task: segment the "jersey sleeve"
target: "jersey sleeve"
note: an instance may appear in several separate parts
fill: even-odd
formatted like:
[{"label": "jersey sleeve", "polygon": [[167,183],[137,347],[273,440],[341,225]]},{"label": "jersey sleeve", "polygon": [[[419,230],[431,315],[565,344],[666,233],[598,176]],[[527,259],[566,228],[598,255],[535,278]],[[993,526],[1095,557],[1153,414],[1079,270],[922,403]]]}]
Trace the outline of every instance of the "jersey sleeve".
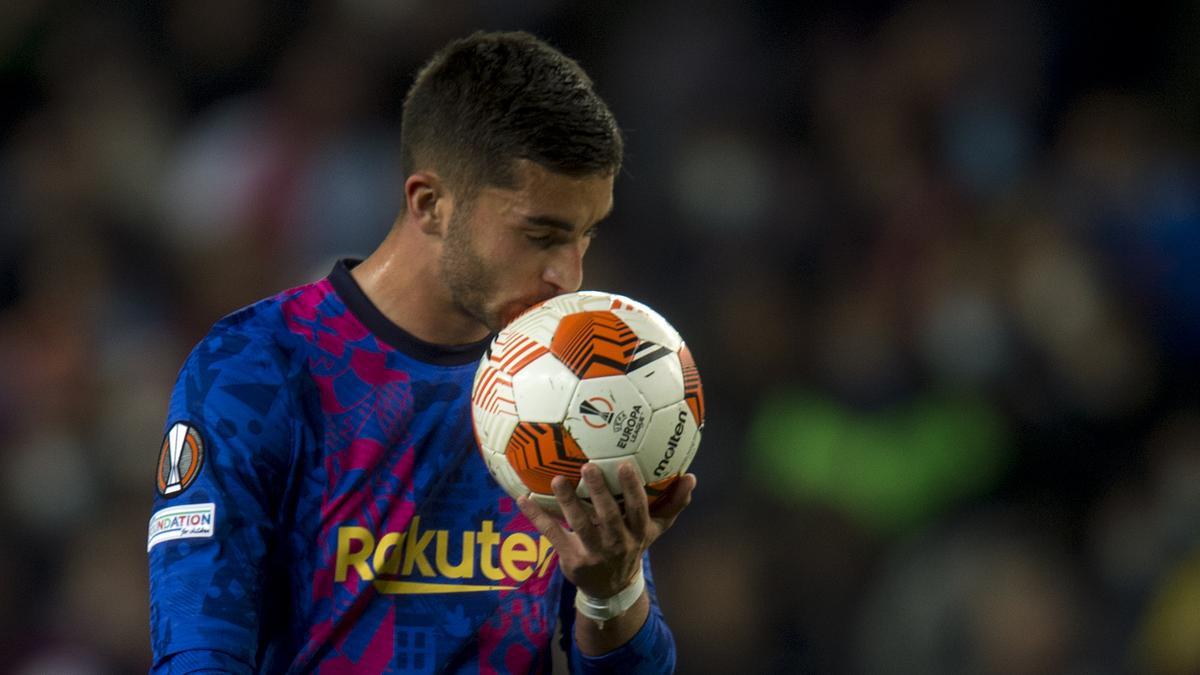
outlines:
[{"label": "jersey sleeve", "polygon": [[567,655],[570,672],[582,675],[597,675],[603,673],[617,673],[633,675],[652,675],[675,672],[676,650],[673,636],[662,614],[658,601],[647,551],[643,558],[643,571],[650,600],[650,609],[645,623],[626,644],[606,654],[591,656],[582,654],[574,637],[574,623],[576,613],[574,609],[574,586],[564,582],[564,596],[561,612],[563,648]]},{"label": "jersey sleeve", "polygon": [[151,638],[155,672],[249,672],[254,670],[263,608],[264,581],[276,527],[279,498],[285,486],[292,449],[292,418],[281,356],[262,338],[220,324],[191,353],[180,373],[172,395],[156,476],[157,486],[148,536]]}]

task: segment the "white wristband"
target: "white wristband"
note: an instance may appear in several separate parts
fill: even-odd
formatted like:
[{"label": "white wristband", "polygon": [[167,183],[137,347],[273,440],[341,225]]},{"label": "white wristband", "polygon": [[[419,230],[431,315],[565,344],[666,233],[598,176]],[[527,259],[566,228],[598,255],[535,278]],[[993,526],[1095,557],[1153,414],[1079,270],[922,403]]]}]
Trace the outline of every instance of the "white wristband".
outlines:
[{"label": "white wristband", "polygon": [[620,616],[626,612],[641,596],[645,588],[645,582],[641,565],[639,564],[637,572],[631,583],[624,589],[613,596],[604,599],[590,597],[577,589],[575,603],[576,609],[587,618],[597,621],[602,629],[604,622]]}]

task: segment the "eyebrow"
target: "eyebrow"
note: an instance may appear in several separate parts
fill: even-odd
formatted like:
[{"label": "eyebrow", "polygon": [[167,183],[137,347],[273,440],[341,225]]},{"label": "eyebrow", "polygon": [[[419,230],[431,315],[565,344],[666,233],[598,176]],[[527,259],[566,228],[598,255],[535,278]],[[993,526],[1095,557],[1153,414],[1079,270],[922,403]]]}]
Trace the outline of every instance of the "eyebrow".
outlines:
[{"label": "eyebrow", "polygon": [[531,224],[550,227],[562,230],[569,233],[574,231],[574,227],[571,223],[549,216],[527,216],[526,219]]},{"label": "eyebrow", "polygon": [[[550,227],[564,231],[569,233],[575,230],[575,226],[571,223],[552,216],[538,215],[526,216],[526,221],[535,225]],[[613,210],[611,205],[603,216],[597,222],[601,222],[610,216]]]}]

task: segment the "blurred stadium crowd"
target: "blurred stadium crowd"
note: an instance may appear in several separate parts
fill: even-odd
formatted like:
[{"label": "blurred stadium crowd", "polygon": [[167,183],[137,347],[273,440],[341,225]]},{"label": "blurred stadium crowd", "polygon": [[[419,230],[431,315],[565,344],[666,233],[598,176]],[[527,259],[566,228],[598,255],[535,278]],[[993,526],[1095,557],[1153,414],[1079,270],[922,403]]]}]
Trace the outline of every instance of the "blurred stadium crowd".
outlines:
[{"label": "blurred stadium crowd", "polygon": [[1046,5],[1024,1],[829,3],[683,1],[587,3],[401,0],[86,2],[7,0],[0,7],[0,583],[0,669],[20,673],[144,672],[149,662],[144,534],[167,397],[184,355],[218,317],[274,291],[323,276],[337,257],[366,254],[387,230],[399,205],[398,110],[412,73],[435,48],[476,28],[527,28],[582,61],[626,129],[628,150],[614,214],[591,253],[585,286],[627,293],[661,310],[689,340],[704,378],[711,417],[694,469],[700,479],[694,504],[653,553],[661,597],[680,646],[680,672],[958,673],[1200,673],[1200,126],[1200,10],[1196,4]]}]

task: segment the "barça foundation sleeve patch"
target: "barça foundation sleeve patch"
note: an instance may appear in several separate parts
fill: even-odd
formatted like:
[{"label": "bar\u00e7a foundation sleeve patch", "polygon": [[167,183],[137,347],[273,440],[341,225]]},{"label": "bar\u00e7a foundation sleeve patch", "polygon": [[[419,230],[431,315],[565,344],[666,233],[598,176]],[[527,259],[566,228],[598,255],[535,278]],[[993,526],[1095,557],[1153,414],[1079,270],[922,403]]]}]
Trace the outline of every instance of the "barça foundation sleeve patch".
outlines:
[{"label": "bar\u00e7a foundation sleeve patch", "polygon": [[215,503],[201,503],[164,508],[153,514],[149,523],[147,552],[160,543],[165,541],[189,538],[209,538],[214,534]]}]

